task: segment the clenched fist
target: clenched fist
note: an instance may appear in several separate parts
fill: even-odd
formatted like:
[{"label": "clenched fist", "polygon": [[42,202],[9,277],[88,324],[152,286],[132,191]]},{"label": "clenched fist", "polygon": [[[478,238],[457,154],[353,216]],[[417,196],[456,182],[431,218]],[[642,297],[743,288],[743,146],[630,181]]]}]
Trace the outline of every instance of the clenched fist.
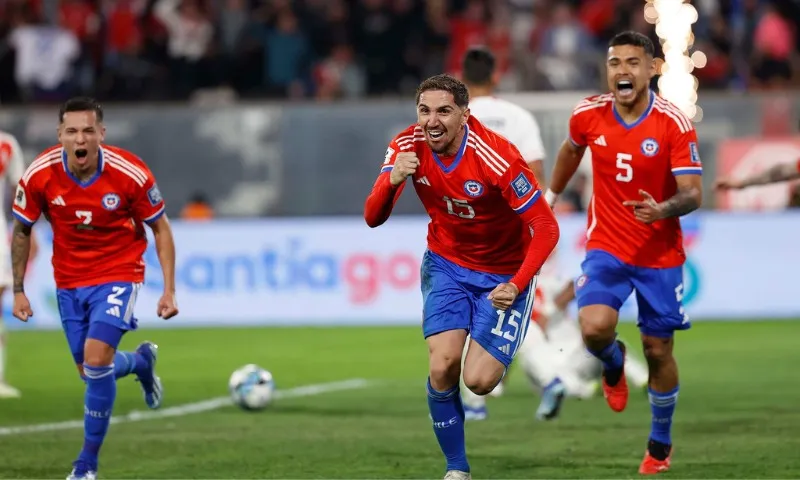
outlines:
[{"label": "clenched fist", "polygon": [[419,166],[420,162],[415,152],[399,152],[396,157],[393,168],[390,175],[390,182],[393,186],[397,186],[403,183],[407,177],[413,175]]}]

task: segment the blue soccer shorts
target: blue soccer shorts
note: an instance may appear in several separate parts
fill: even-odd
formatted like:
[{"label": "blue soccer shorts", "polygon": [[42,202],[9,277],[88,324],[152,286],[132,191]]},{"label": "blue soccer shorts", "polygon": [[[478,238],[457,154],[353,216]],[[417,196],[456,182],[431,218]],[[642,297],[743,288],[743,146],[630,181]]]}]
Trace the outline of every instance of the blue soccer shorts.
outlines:
[{"label": "blue soccer shorts", "polygon": [[506,283],[511,279],[511,275],[500,275],[471,270],[460,266],[430,251],[425,252],[421,268],[421,287],[423,298],[423,333],[425,338],[445,331],[461,329],[468,331],[474,340],[508,368],[524,338],[530,321],[535,294],[535,278],[529,287],[520,293],[513,305],[504,312],[493,307],[488,295],[499,283]]},{"label": "blue soccer shorts", "polygon": [[638,320],[637,324],[642,334],[663,338],[671,338],[675,330],[687,330],[692,326],[683,308],[683,267],[661,268],[650,268],[633,266],[625,263],[609,253],[601,250],[589,250],[582,264],[582,275],[574,282],[578,307],[600,304],[619,310],[635,289],[638,312]]},{"label": "blue soccer shorts", "polygon": [[141,284],[128,282],[112,282],[93,286],[67,289],[57,289],[57,300],[63,328],[73,357],[77,364],[82,364],[84,359],[84,344],[87,338],[100,340],[116,349],[124,333],[137,328],[137,321],[134,315],[134,306]]}]

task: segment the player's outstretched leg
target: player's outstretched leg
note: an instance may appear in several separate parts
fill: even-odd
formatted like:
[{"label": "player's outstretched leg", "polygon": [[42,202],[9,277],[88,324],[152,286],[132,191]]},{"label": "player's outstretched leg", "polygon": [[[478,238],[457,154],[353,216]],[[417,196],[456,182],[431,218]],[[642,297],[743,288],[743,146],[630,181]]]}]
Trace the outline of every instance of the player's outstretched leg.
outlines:
[{"label": "player's outstretched leg", "polygon": [[465,480],[470,478],[470,468],[466,455],[464,426],[465,414],[460,394],[460,380],[462,352],[466,337],[466,330],[448,330],[428,337],[430,372],[427,384],[427,398],[434,431],[441,449],[446,459],[446,480]]},{"label": "player's outstretched leg", "polygon": [[560,377],[558,369],[559,361],[555,357],[552,346],[539,325],[531,325],[528,329],[526,335],[519,348],[519,359],[523,370],[530,381],[536,386],[542,388],[542,394],[540,404],[536,412],[536,418],[540,420],[550,420],[557,416],[567,392],[567,387]]},{"label": "player's outstretched leg", "polygon": [[145,341],[138,346],[135,352],[128,352],[120,351],[116,352],[114,359],[115,373],[115,377],[119,379],[134,373],[142,388],[145,402],[149,408],[155,409],[160,407],[162,398],[162,387],[160,379],[155,373],[155,369],[157,357],[157,345],[149,341]]},{"label": "player's outstretched leg", "polygon": [[111,332],[115,327],[105,324],[95,324],[90,327],[89,336],[85,344],[83,369],[86,382],[84,428],[84,445],[77,459],[73,464],[73,470],[67,480],[90,479],[96,478],[99,453],[108,430],[116,394],[116,381],[114,373],[114,347],[99,339],[122,335],[117,332]]},{"label": "player's outstretched leg", "polygon": [[[20,397],[20,391],[5,383],[5,366],[6,356],[5,358],[6,334],[3,320],[0,316],[0,398],[16,398]],[[3,292],[0,288],[0,294]]]},{"label": "player's outstretched leg", "polygon": [[673,414],[675,409],[679,390],[677,365],[672,353],[673,349],[673,339],[642,335],[642,340],[650,374],[650,381],[648,390],[652,416],[651,429],[646,454],[639,470],[639,474],[654,474],[669,470],[672,450],[671,427]]},{"label": "player's outstretched leg", "polygon": [[602,383],[604,395],[611,409],[617,412],[623,411],[627,404],[629,393],[624,371],[625,347],[623,343],[617,340],[615,330],[618,318],[618,311],[608,305],[596,304],[582,307],[579,312],[579,316],[584,343],[591,354],[600,360],[603,366]]}]

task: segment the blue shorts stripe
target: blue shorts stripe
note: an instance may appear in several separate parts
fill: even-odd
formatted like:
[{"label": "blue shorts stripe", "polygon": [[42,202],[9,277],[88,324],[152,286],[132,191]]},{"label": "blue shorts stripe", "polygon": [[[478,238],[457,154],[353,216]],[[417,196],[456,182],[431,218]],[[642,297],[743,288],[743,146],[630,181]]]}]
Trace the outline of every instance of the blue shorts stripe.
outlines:
[{"label": "blue shorts stripe", "polygon": [[534,277],[528,285],[526,303],[523,313],[522,324],[522,328],[511,356],[512,360],[515,357],[520,346],[524,341],[531,319],[535,298],[537,279],[538,275]]}]

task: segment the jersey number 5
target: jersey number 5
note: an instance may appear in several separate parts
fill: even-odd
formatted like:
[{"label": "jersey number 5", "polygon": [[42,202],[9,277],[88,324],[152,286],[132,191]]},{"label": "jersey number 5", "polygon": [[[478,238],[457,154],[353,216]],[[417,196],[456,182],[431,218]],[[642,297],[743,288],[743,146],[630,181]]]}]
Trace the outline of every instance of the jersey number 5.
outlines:
[{"label": "jersey number 5", "polygon": [[83,220],[82,224],[86,225],[88,225],[91,223],[92,219],[92,212],[90,211],[81,211],[79,210],[75,212],[77,217]]},{"label": "jersey number 5", "polygon": [[616,162],[617,169],[622,170],[616,174],[616,180],[622,182],[630,182],[633,177],[633,169],[630,163],[633,158],[631,154],[621,153],[617,153]]},{"label": "jersey number 5", "polygon": [[456,199],[452,199],[446,196],[442,197],[446,203],[448,212],[450,215],[454,215],[466,219],[471,219],[475,218],[475,212],[473,208],[466,200]]}]

